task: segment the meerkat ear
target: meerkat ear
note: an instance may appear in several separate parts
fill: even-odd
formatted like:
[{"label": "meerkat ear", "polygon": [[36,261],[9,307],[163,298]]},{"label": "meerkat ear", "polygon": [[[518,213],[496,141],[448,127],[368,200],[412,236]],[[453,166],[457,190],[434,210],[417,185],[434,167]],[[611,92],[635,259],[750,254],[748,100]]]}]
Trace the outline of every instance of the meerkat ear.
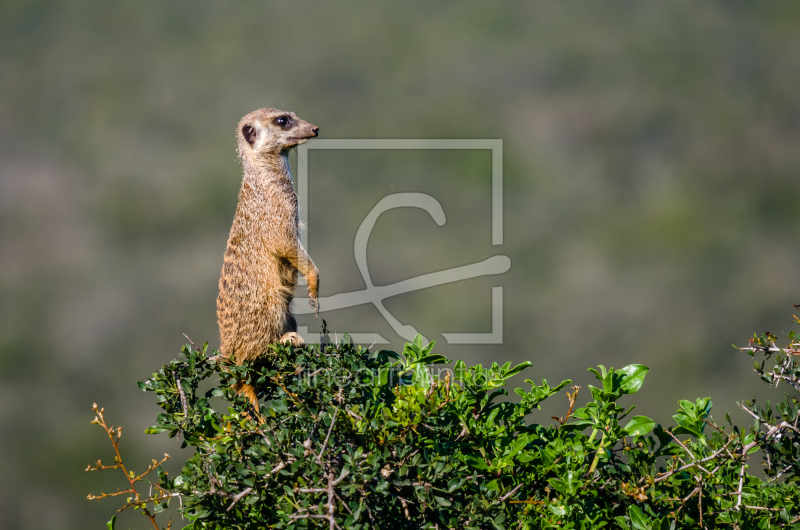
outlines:
[{"label": "meerkat ear", "polygon": [[245,125],[242,129],[242,133],[246,141],[252,146],[254,143],[256,136],[256,129],[250,125]]}]

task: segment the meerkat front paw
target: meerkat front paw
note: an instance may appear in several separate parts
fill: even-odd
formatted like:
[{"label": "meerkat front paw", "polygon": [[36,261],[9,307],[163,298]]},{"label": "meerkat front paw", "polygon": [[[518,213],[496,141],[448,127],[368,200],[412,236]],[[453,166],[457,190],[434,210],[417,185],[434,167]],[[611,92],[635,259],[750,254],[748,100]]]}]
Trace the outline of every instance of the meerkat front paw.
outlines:
[{"label": "meerkat front paw", "polygon": [[304,341],[300,335],[296,332],[288,332],[283,334],[279,340],[279,342],[284,343],[290,344],[295,347],[300,347],[304,345]]},{"label": "meerkat front paw", "polygon": [[317,297],[310,294],[309,295],[309,304],[311,308],[315,310],[315,316],[319,317],[319,303]]},{"label": "meerkat front paw", "polygon": [[315,268],[313,273],[310,278],[308,285],[309,304],[311,308],[315,310],[317,318],[319,315],[319,304],[318,300],[319,282],[319,271]]}]

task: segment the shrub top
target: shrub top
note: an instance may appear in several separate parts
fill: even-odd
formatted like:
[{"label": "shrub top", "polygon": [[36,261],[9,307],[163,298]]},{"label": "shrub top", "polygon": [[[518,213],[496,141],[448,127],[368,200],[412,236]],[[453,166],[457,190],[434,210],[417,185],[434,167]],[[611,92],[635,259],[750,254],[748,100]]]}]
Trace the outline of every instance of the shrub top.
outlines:
[{"label": "shrub top", "polygon": [[[546,426],[526,421],[540,403],[571,384],[568,379],[554,386],[527,379],[516,403],[500,400],[510,377],[529,367],[531,363],[467,367],[460,360],[451,371],[443,366],[448,360],[432,353],[433,343],[424,346],[419,336],[399,354],[385,350],[374,352],[353,346],[347,336],[340,343],[296,349],[277,344],[262,363],[237,366],[217,354],[185,345],[179,358],[167,364],[139,387],[154,394],[163,411],[148,434],[165,433],[196,449],[178,476],[170,477],[159,467],[153,497],[128,503],[155,515],[177,496],[191,528],[438,528],[608,528],[656,529],[679,528],[776,528],[793,526],[800,521],[798,474],[797,399],[788,397],[776,408],[743,407],[758,419],[749,429],[718,425],[710,415],[711,400],[680,401],[674,427],[665,428],[617,403],[641,388],[649,368],[635,364],[620,369],[590,368],[600,383],[589,387],[591,401],[576,408],[579,386],[568,390],[569,412]],[[248,400],[231,389],[237,381],[246,381],[260,390],[261,406],[257,415]],[[748,473],[748,455],[760,449],[765,453],[768,482]],[[776,374],[799,373],[790,355],[779,353],[775,371],[760,374],[774,383]],[[751,354],[775,355],[767,347],[755,342]]]}]

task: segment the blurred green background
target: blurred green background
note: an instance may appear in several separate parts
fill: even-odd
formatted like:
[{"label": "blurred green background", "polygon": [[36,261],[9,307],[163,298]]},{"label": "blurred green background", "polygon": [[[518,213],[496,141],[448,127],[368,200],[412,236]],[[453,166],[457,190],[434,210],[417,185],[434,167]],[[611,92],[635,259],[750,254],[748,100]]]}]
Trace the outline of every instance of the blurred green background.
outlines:
[{"label": "blurred green background", "polygon": [[[452,284],[386,301],[392,313],[438,341],[440,331],[489,331],[491,285],[504,285],[504,344],[486,347],[437,345],[438,352],[473,363],[532,360],[527,377],[590,383],[587,366],[641,363],[652,367],[636,411],[668,424],[678,399],[712,396],[718,420],[728,411],[742,424],[735,400],[770,394],[751,372],[749,359],[731,348],[755,331],[788,332],[800,278],[800,178],[800,3],[692,2],[393,3],[69,2],[4,0],[0,6],[0,472],[0,528],[101,529],[119,503],[85,500],[86,494],[123,486],[115,472],[83,473],[87,463],[112,456],[101,429],[90,425],[92,401],[105,407],[111,423],[124,425],[123,452],[136,470],[164,452],[185,459],[175,441],[142,434],[159,410],[135,385],[178,353],[184,333],[218,347],[215,307],[217,280],[240,181],[233,134],[240,116],[262,106],[286,108],[321,127],[321,138],[498,138],[504,141],[505,245],[489,246],[487,153],[311,153],[310,251],[321,271],[323,296],[364,288],[352,258],[353,230],[386,192],[421,190],[441,200],[449,222],[439,229],[422,211],[398,211],[379,221],[370,241],[369,259],[376,285],[504,254],[513,260],[505,276]],[[373,307],[322,314],[336,331],[377,331],[399,343],[389,328],[365,329],[364,319],[380,322]],[[535,421],[566,412],[566,399],[554,398]],[[125,513],[119,528],[148,528],[144,517]],[[302,322],[317,330],[321,320],[303,317]]]}]

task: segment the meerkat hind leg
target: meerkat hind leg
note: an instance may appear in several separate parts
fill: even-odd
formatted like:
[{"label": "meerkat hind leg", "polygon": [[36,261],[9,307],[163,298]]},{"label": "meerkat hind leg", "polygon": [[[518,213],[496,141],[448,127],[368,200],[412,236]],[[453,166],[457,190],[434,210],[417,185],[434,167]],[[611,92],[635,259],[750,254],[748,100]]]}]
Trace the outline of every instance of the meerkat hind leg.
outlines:
[{"label": "meerkat hind leg", "polygon": [[287,314],[283,330],[284,332],[277,342],[290,344],[295,347],[301,347],[305,344],[303,339],[297,332],[297,322],[293,315]]},{"label": "meerkat hind leg", "polygon": [[[234,389],[237,393],[245,396],[250,402],[255,412],[255,418],[259,423],[263,424],[264,420],[261,416],[259,408],[259,404],[255,387],[241,381],[235,384]],[[253,418],[248,412],[246,414],[248,418],[253,419]]]},{"label": "meerkat hind leg", "polygon": [[283,334],[279,340],[279,342],[284,343],[288,343],[296,347],[300,347],[304,345],[304,341],[300,335],[296,332],[292,331]]}]

